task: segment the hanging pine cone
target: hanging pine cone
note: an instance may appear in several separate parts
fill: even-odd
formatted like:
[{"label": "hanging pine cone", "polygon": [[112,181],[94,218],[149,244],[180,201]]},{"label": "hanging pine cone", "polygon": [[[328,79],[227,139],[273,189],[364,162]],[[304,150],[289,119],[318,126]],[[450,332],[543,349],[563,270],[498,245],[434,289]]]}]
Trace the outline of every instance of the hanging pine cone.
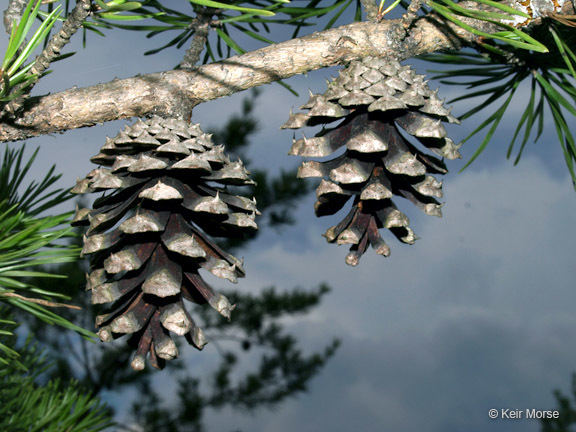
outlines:
[{"label": "hanging pine cone", "polygon": [[422,75],[418,75],[408,66],[378,58],[369,57],[353,62],[339,73],[339,77],[329,83],[325,94],[311,94],[310,100],[300,108],[309,112],[290,114],[289,120],[281,127],[294,129],[328,123],[343,119],[335,128],[324,129],[313,138],[304,138],[294,141],[290,154],[307,157],[325,157],[343,147],[345,152],[335,158],[324,162],[312,161],[304,162],[297,173],[299,177],[321,177],[315,208],[317,216],[331,215],[339,211],[354,196],[352,209],[340,223],[328,229],[324,235],[330,243],[352,244],[345,263],[356,266],[370,243],[378,254],[388,257],[390,250],[379,234],[379,228],[387,228],[402,242],[412,244],[417,238],[410,227],[408,217],[397,208],[391,198],[395,195],[406,198],[427,214],[441,217],[441,204],[435,199],[442,197],[441,183],[429,174],[444,174],[448,172],[443,161],[424,152],[408,140],[400,130],[415,137],[420,144],[443,158],[453,159],[461,157],[456,144],[448,137],[442,122],[458,123],[438,98],[436,92],[431,91]]},{"label": "hanging pine cone", "polygon": [[199,350],[207,343],[204,334],[189,315],[183,300],[201,304],[208,303],[229,320],[233,305],[204,281],[198,272],[202,268],[221,278],[235,282],[244,275],[242,262],[222,250],[209,239],[208,235],[226,237],[241,235],[243,231],[257,229],[254,219],[258,212],[255,201],[227,193],[226,189],[214,184],[238,186],[253,184],[241,162],[231,162],[221,147],[213,145],[210,135],[205,134],[198,125],[190,125],[184,121],[154,117],[145,121],[139,120],[106,143],[91,161],[105,167],[94,170],[78,182],[72,193],[110,191],[95,201],[93,209],[78,209],[73,225],[89,225],[84,241],[82,253],[91,257],[91,269],[87,279],[87,290],[92,290],[92,304],[112,304],[109,312],[96,317],[100,340],[109,341],[123,334],[132,334],[129,343],[137,349],[131,365],[136,371],[144,368],[147,353],[152,366],[162,368],[167,360],[177,357],[178,351],[170,332],[184,337]]}]

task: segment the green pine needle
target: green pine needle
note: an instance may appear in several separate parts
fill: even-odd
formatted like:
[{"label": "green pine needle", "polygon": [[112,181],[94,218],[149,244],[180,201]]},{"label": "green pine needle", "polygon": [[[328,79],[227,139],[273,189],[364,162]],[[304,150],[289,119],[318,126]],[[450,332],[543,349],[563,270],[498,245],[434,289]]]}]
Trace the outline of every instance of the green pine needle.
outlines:
[{"label": "green pine needle", "polygon": [[41,4],[41,0],[30,0],[22,15],[20,22],[14,22],[6,51],[0,69],[0,75],[2,78],[2,83],[0,93],[0,100],[5,102],[13,99],[19,96],[19,93],[10,93],[11,88],[17,85],[22,84],[30,85],[37,77],[36,75],[29,75],[28,72],[35,62],[33,61],[24,66],[24,63],[30,59],[33,53],[40,44],[45,42],[52,28],[62,12],[62,6],[60,5],[47,15],[40,26],[30,37],[29,42],[25,43],[34,22],[39,13],[39,9]]},{"label": "green pine needle", "polygon": [[[37,384],[36,380],[41,373],[47,370],[48,366],[43,354],[33,345],[28,341],[21,350],[20,362],[4,362],[0,357],[0,430],[7,431],[51,432],[73,431],[78,432],[96,432],[101,431],[113,425],[110,410],[105,407],[100,400],[81,388],[77,382],[73,380],[66,385],[62,384],[57,380],[53,380],[43,385]],[[7,346],[2,343],[14,338],[0,336],[0,349]]]},{"label": "green pine needle", "polygon": [[[480,36],[486,39],[493,39],[510,45],[517,48],[543,53],[548,52],[548,48],[544,45],[521,30],[501,22],[499,20],[511,19],[511,15],[472,10],[464,8],[455,3],[450,0],[429,0],[427,3],[433,10],[458,26],[475,35]],[[456,17],[464,17],[471,18],[495,24],[505,29],[504,31],[493,33],[487,33],[479,30],[465,23]],[[479,3],[486,3],[488,0],[483,0]],[[518,11],[515,15],[522,15]]]},{"label": "green pine needle", "polygon": [[79,254],[78,248],[61,244],[63,240],[73,235],[72,228],[67,225],[72,213],[67,213],[54,216],[40,216],[40,214],[68,200],[70,196],[69,191],[51,189],[60,176],[54,174],[53,166],[41,181],[34,181],[26,186],[24,182],[26,175],[31,169],[37,154],[37,150],[24,162],[25,145],[16,150],[6,148],[0,168],[0,303],[21,309],[50,324],[56,324],[77,332],[90,341],[95,337],[93,333],[79,327],[58,315],[53,307],[62,305],[60,301],[69,299],[60,293],[42,290],[26,282],[30,277],[66,277],[62,275],[51,275],[36,267],[76,261]]},{"label": "green pine needle", "polygon": [[[504,103],[497,105],[495,110],[474,129],[463,141],[468,141],[482,131],[489,128],[470,160],[465,164],[464,169],[480,156],[494,136],[497,129],[505,115],[521,82],[530,79],[530,97],[527,105],[517,120],[513,135],[507,147],[506,156],[510,159],[514,153],[516,142],[520,142],[513,164],[518,163],[530,138],[535,142],[542,136],[545,124],[545,115],[550,112],[569,173],[576,187],[576,146],[567,117],[576,118],[576,90],[574,84],[576,77],[576,56],[571,47],[571,29],[561,26],[557,23],[551,23],[539,37],[548,35],[547,39],[554,51],[550,53],[526,52],[516,46],[511,46],[505,56],[491,50],[484,54],[463,53],[462,55],[440,54],[422,56],[421,59],[443,64],[469,65],[474,67],[438,71],[434,78],[441,79],[441,83],[449,85],[461,85],[477,91],[467,92],[456,98],[452,102],[468,101],[473,98],[483,98],[459,118],[463,120],[478,116],[480,112],[492,107],[504,97]],[[512,54],[517,61],[509,61]]]}]

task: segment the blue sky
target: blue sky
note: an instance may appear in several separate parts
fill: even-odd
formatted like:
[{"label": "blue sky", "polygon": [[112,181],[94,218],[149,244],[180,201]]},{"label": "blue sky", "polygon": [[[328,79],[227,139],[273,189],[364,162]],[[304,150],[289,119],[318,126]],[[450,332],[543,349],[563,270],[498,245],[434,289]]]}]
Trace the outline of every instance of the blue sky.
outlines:
[{"label": "blue sky", "polygon": [[[402,245],[383,232],[393,252],[387,259],[367,251],[356,269],[344,265],[347,249],[326,243],[321,235],[331,224],[328,219],[313,217],[313,195],[297,208],[298,224],[278,232],[270,230],[243,252],[247,275],[236,287],[253,293],[273,284],[279,289],[312,288],[325,281],[333,288],[322,304],[308,315],[287,319],[284,324],[298,336],[305,351],[319,350],[336,336],[343,341],[336,355],[310,385],[309,392],[285,403],[276,410],[247,415],[229,410],[208,413],[210,431],[247,430],[302,431],[423,431],[430,432],[539,431],[539,423],[534,420],[489,420],[488,409],[553,409],[552,389],[568,391],[571,373],[576,371],[576,331],[573,248],[576,238],[572,220],[576,210],[575,196],[552,125],[536,146],[530,145],[517,168],[504,158],[514,119],[505,123],[483,156],[461,174],[456,173],[479,143],[479,137],[468,142],[462,149],[464,160],[447,163],[451,172],[444,180],[445,203],[442,220],[424,215],[398,199],[398,205],[407,212],[419,240],[412,246]],[[39,94],[162,70],[176,65],[182,53],[172,50],[144,58],[141,53],[163,42],[144,39],[142,34],[112,32],[105,38],[90,35],[86,51],[76,44],[77,55],[55,66],[54,70],[34,92]],[[326,76],[335,74],[335,70],[314,72],[288,81],[301,94],[297,99],[278,85],[265,86],[256,111],[261,127],[249,155],[256,166],[275,169],[298,165],[300,159],[287,156],[293,131],[278,131],[290,111],[308,100],[308,89],[324,92]],[[54,163],[64,174],[61,186],[68,186],[93,168],[88,158],[97,153],[106,135],[113,136],[126,121],[30,140],[29,144],[41,146],[39,171]],[[196,107],[193,118],[207,130],[240,109],[243,93]],[[208,371],[218,354],[209,344],[202,353],[187,350],[181,357],[193,375]],[[477,123],[470,122],[450,129],[454,141],[462,140]],[[165,387],[166,401],[173,399],[173,390],[160,371],[157,382]],[[450,99],[459,90],[447,87],[439,92]],[[511,108],[521,113],[525,94]],[[215,285],[226,289],[228,283],[216,280]],[[464,105],[453,113],[461,115]]]}]

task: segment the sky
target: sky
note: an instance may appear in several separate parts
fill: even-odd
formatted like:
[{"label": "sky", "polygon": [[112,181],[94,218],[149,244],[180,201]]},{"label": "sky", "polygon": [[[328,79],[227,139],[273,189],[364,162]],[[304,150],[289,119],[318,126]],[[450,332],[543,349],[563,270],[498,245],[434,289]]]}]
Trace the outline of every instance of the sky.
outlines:
[{"label": "sky", "polygon": [[[336,337],[343,342],[336,354],[310,384],[309,391],[285,402],[275,410],[262,410],[250,415],[231,410],[208,412],[208,431],[228,431],[237,428],[247,431],[308,432],[327,430],[336,432],[388,430],[413,432],[539,431],[538,420],[489,419],[489,409],[555,409],[553,389],[569,392],[571,375],[576,369],[576,331],[573,247],[576,237],[572,219],[576,211],[576,196],[551,124],[537,145],[530,144],[518,167],[505,159],[505,150],[514,126],[513,118],[502,126],[486,152],[461,174],[457,173],[477,147],[480,139],[472,139],[462,148],[463,160],[447,163],[451,173],[444,178],[443,219],[429,217],[397,198],[397,205],[406,212],[419,239],[413,247],[398,243],[388,232],[380,232],[392,249],[390,258],[379,257],[369,249],[356,268],[344,264],[347,248],[326,243],[321,234],[338,219],[314,218],[312,195],[296,208],[297,224],[279,231],[269,230],[243,251],[247,276],[233,287],[253,293],[272,285],[283,291],[298,287],[311,289],[324,282],[332,288],[321,304],[306,315],[289,318],[285,323],[307,353],[320,350]],[[82,86],[172,68],[183,53],[172,50],[144,58],[141,53],[163,42],[125,31],[102,38],[90,35],[87,50],[75,43],[76,55],[58,65],[35,90],[35,94],[60,91],[74,85]],[[274,169],[296,166],[301,160],[288,155],[293,131],[279,131],[279,126],[287,120],[290,106],[296,109],[308,99],[308,89],[324,92],[326,76],[336,74],[335,70],[313,72],[289,81],[300,94],[297,98],[278,85],[266,85],[255,112],[262,125],[248,156],[256,166]],[[97,153],[106,136],[114,136],[126,120],[27,141],[30,147],[40,145],[39,172],[53,163],[64,173],[60,185],[66,188],[93,168],[88,158]],[[244,93],[197,106],[192,119],[207,129],[239,111]],[[202,353],[187,350],[179,360],[187,364],[192,375],[205,373],[218,354],[209,344]],[[463,139],[478,123],[467,123],[449,129],[454,142]],[[164,387],[167,403],[174,396],[161,371],[155,383]],[[511,109],[520,114],[527,96],[521,94]],[[442,87],[439,94],[451,99],[460,89]],[[120,400],[119,395],[107,395],[112,404]],[[466,110],[465,105],[455,107],[456,116]],[[416,68],[423,73],[426,66],[417,62]],[[218,282],[223,290],[232,286]]]}]

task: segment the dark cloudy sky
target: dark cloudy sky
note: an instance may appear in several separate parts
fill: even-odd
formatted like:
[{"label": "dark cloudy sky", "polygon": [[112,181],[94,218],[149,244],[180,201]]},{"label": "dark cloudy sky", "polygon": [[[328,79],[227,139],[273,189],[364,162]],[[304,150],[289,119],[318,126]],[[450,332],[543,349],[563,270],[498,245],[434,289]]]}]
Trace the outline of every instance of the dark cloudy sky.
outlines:
[{"label": "dark cloudy sky", "polygon": [[[312,196],[297,208],[298,224],[279,232],[269,231],[243,251],[247,276],[237,287],[251,293],[273,284],[279,289],[312,288],[325,281],[333,289],[321,305],[307,315],[286,320],[285,324],[298,337],[306,352],[321,349],[337,336],[343,342],[336,355],[312,382],[308,393],[282,404],[278,409],[247,415],[233,411],[211,412],[208,417],[209,431],[227,431],[237,427],[246,431],[304,432],[331,431],[483,432],[487,431],[534,432],[540,429],[536,420],[490,420],[488,409],[554,409],[553,388],[568,392],[571,373],[576,371],[576,300],[574,259],[576,199],[552,125],[537,145],[530,145],[517,168],[505,159],[505,150],[515,122],[511,118],[498,132],[486,153],[462,174],[456,174],[479,143],[479,139],[470,140],[463,149],[464,161],[448,162],[452,173],[444,179],[445,203],[442,220],[424,215],[399,200],[399,206],[408,213],[419,240],[412,246],[401,245],[385,233],[393,253],[386,259],[368,251],[355,269],[344,265],[347,249],[326,243],[321,234],[335,221],[314,218]],[[143,73],[169,69],[178,63],[181,53],[172,50],[143,59],[142,52],[163,42],[143,38],[143,34],[111,32],[106,38],[90,36],[86,50],[75,44],[76,55],[56,67],[36,92],[58,91],[74,85],[83,86]],[[296,109],[308,99],[308,88],[322,93],[328,71],[320,71],[288,81],[301,93],[297,99],[278,85],[265,86],[257,108],[261,129],[249,154],[256,166],[277,168],[298,165],[299,159],[287,156],[293,132],[278,131],[292,106]],[[126,122],[117,123],[31,140],[29,144],[41,146],[39,168],[54,163],[64,172],[63,187],[92,170],[88,158]],[[243,94],[198,106],[193,119],[207,129],[239,110]],[[188,351],[181,356],[192,374],[202,374],[219,355],[209,344],[202,353]],[[478,122],[450,128],[454,141],[461,140]],[[174,391],[159,372],[157,383],[164,386],[167,402]],[[521,114],[526,98],[522,94],[511,110]],[[446,88],[439,93],[452,98],[458,89]],[[120,400],[116,395],[109,395],[112,403]],[[467,107],[461,106],[454,113],[461,114]],[[226,282],[218,282],[217,287],[226,288]]]}]

